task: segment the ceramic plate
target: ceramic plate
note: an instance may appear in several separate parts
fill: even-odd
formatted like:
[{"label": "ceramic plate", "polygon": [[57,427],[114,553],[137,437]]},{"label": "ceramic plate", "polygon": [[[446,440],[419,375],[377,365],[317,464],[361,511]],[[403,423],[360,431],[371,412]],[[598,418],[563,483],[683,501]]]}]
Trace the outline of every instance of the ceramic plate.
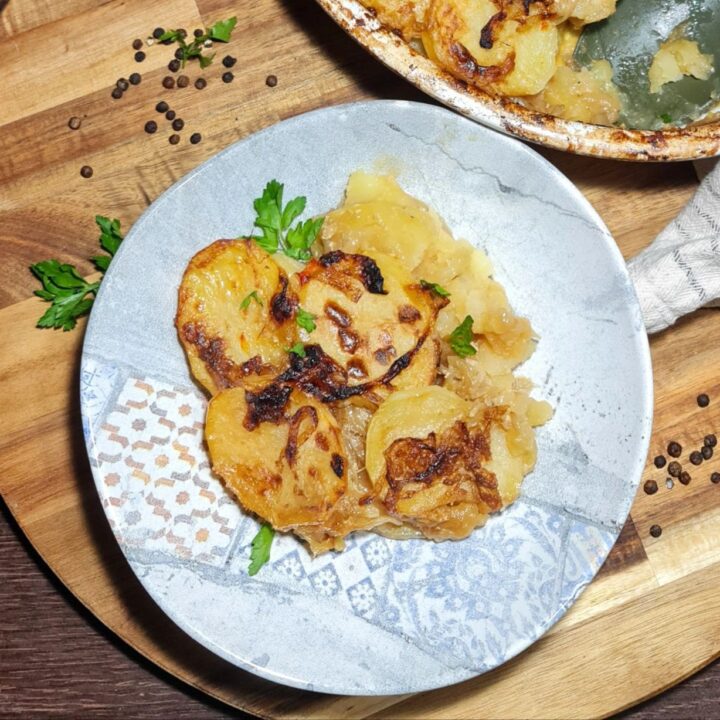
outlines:
[{"label": "ceramic plate", "polygon": [[[229,147],[175,184],[143,214],[125,240],[103,282],[87,329],[81,371],[81,401],[88,451],[101,501],[121,548],[145,588],[169,616],[194,639],[235,665],[280,683],[321,692],[370,695],[414,692],[451,684],[495,668],[530,645],[560,618],[602,565],[629,512],[645,460],[651,424],[651,367],[640,311],[621,256],[601,220],[572,184],[533,150],[441,108],[404,102],[376,101],[320,110],[282,122]],[[370,533],[351,536],[346,552],[313,558],[291,535],[275,539],[270,562],[254,578],[247,575],[249,544],[259,525],[243,513],[211,471],[202,438],[206,398],[192,380],[173,325],[178,284],[190,256],[214,240],[250,233],[253,220],[252,201],[271,177],[286,183],[286,195],[306,194],[309,213],[323,213],[339,204],[349,174],[358,168],[396,173],[402,186],[437,210],[455,233],[487,251],[516,311],[529,317],[541,338],[537,351],[521,370],[537,383],[536,395],[555,405],[554,419],[538,431],[538,464],[524,482],[520,499],[463,542],[393,541]]]}]

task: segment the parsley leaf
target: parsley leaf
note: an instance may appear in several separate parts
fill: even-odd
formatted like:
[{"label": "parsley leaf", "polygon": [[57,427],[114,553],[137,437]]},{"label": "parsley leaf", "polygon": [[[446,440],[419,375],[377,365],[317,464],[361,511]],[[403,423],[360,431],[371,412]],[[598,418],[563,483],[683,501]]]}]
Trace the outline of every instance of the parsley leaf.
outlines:
[{"label": "parsley leaf", "polygon": [[209,30],[207,34],[211,40],[223,42],[229,42],[231,34],[237,22],[237,17],[232,17],[226,20],[216,22]]},{"label": "parsley leaf", "polygon": [[455,328],[449,336],[449,340],[452,350],[459,356],[463,358],[477,354],[477,350],[471,343],[473,336],[472,328],[473,322],[472,316],[467,315],[460,325]]},{"label": "parsley leaf", "polygon": [[302,342],[297,342],[291,347],[286,349],[289,353],[293,353],[303,358],[306,357],[306,353],[305,348]]},{"label": "parsley leaf", "polygon": [[178,30],[167,30],[156,40],[160,43],[165,42],[174,42],[183,38],[182,33]]},{"label": "parsley leaf", "polygon": [[273,528],[268,524],[264,524],[260,529],[252,541],[251,546],[250,563],[248,569],[248,575],[253,576],[257,573],[264,564],[268,562],[270,555],[270,551],[275,532]]},{"label": "parsley leaf", "polygon": [[263,303],[259,297],[257,291],[253,291],[244,298],[240,304],[240,309],[245,310],[249,307],[250,303],[254,300],[258,305],[262,307]]},{"label": "parsley leaf", "polygon": [[666,124],[668,124],[672,122],[672,118],[668,113],[664,113],[659,116],[659,118]]},{"label": "parsley leaf", "polygon": [[452,294],[438,284],[421,279],[420,284],[423,289],[430,289],[438,295],[442,297],[448,297]]},{"label": "parsley leaf", "polygon": [[205,69],[207,67],[212,63],[215,56],[215,53],[207,56],[199,54],[198,56],[199,62],[201,69]]},{"label": "parsley leaf", "polygon": [[304,329],[309,333],[314,331],[316,327],[315,316],[298,306],[295,319],[298,326]]},{"label": "parsley leaf", "polygon": [[[79,274],[74,266],[51,259],[31,265],[30,270],[42,284],[42,290],[36,290],[34,294],[51,304],[35,325],[40,328],[51,328],[69,331],[76,327],[77,319],[89,313],[101,281],[89,283]],[[104,273],[123,239],[120,230],[120,221],[97,215],[95,221],[100,230],[99,245],[109,254],[96,256],[91,259],[98,269]]]},{"label": "parsley leaf", "polygon": [[272,254],[279,251],[292,258],[303,261],[309,260],[311,256],[310,248],[317,236],[322,226],[324,218],[309,219],[304,222],[298,222],[294,228],[290,227],[293,221],[305,210],[306,200],[305,196],[298,196],[283,206],[283,196],[284,186],[276,180],[270,180],[264,189],[261,197],[254,200],[253,204],[256,214],[254,225],[262,231],[262,236],[252,236],[257,244],[268,253]]}]

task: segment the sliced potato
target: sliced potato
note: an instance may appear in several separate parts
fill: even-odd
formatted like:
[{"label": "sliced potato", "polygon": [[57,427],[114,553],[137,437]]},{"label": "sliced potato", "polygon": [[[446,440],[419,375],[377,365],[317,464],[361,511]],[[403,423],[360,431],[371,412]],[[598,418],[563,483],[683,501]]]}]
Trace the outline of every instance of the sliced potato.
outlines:
[{"label": "sliced potato", "polygon": [[356,478],[349,480],[346,455],[337,422],[327,406],[295,389],[270,401],[237,387],[222,391],[210,401],[206,423],[206,438],[213,469],[234,493],[244,508],[256,514],[280,530],[294,532],[307,541],[313,553],[342,548],[342,538],[354,529],[373,526],[380,516],[379,510],[370,503],[361,503],[368,491]]},{"label": "sliced potato", "polygon": [[223,388],[239,385],[249,375],[273,375],[287,363],[286,348],[292,345],[296,336],[296,327],[293,317],[295,303],[288,288],[288,278],[271,257],[251,240],[219,240],[195,255],[187,267],[180,286],[176,322],[180,340],[187,354],[193,375],[212,395]]},{"label": "sliced potato", "polygon": [[425,16],[431,0],[364,0],[364,4],[377,12],[377,17],[383,24],[387,25],[400,32],[407,41],[418,38],[425,23]]}]

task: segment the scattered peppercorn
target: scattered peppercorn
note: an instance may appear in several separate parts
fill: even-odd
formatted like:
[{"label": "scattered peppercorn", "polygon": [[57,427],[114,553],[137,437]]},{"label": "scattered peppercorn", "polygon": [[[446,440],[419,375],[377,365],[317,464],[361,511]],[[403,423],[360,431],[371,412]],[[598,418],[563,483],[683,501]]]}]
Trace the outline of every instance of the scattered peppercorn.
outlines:
[{"label": "scattered peppercorn", "polygon": [[670,456],[676,458],[680,457],[682,450],[682,446],[678,443],[673,441],[668,444],[667,451]]},{"label": "scattered peppercorn", "polygon": [[670,477],[669,476],[666,480],[666,486],[668,490],[669,490],[673,489],[674,485],[674,482],[672,478]]},{"label": "scattered peppercorn", "polygon": [[191,144],[197,144],[201,141],[202,137],[200,133],[194,133],[190,136],[190,140]]},{"label": "scattered peppercorn", "polygon": [[172,134],[169,138],[169,143],[173,145],[174,145],[178,144],[180,140],[180,136],[177,134]]},{"label": "scattered peppercorn", "polygon": [[667,461],[665,457],[661,455],[654,457],[654,463],[655,467],[659,469],[664,467],[665,466]]},{"label": "scattered peppercorn", "polygon": [[662,532],[662,528],[658,525],[653,525],[650,529],[650,535],[655,538],[659,538],[661,536]]},{"label": "scattered peppercorn", "polygon": [[133,41],[132,45],[133,49],[138,50],[139,50],[143,47],[143,43],[141,39],[138,38]]},{"label": "scattered peppercorn", "polygon": [[266,77],[266,85],[269,87],[273,87],[277,86],[278,80],[276,76],[271,74]]},{"label": "scattered peppercorn", "polygon": [[237,60],[237,59],[229,55],[226,55],[222,60],[222,62],[223,66],[227,68],[231,68],[236,64]]},{"label": "scattered peppercorn", "polygon": [[177,72],[180,68],[181,64],[179,60],[175,59],[172,59],[168,64],[168,69],[172,72]]},{"label": "scattered peppercorn", "polygon": [[705,436],[704,441],[704,445],[708,447],[715,447],[717,444],[717,438],[715,434],[709,434]]},{"label": "scattered peppercorn", "polygon": [[711,482],[715,484],[720,484],[720,472],[713,472],[710,477]]},{"label": "scattered peppercorn", "polygon": [[205,34],[204,33],[203,29],[199,28],[196,28],[193,33],[196,38],[201,37]]},{"label": "scattered peppercorn", "polygon": [[704,393],[697,396],[697,403],[699,407],[704,408],[708,406],[710,401],[709,396]]},{"label": "scattered peppercorn", "polygon": [[180,75],[177,79],[177,86],[181,88],[186,88],[189,84],[189,80],[188,76],[184,75]]},{"label": "scattered peppercorn", "polygon": [[138,73],[132,73],[129,77],[129,82],[133,85],[139,85],[141,81],[141,75]]},{"label": "scattered peppercorn", "polygon": [[183,28],[181,28],[177,30],[177,32],[178,36],[183,39],[187,37],[187,31]]},{"label": "scattered peppercorn", "polygon": [[675,478],[679,477],[682,470],[680,463],[676,461],[671,461],[668,466],[668,472],[670,476]]},{"label": "scattered peppercorn", "polygon": [[167,76],[162,79],[162,84],[166,89],[170,89],[174,88],[175,84],[175,80],[171,76]]},{"label": "scattered peppercorn", "polygon": [[205,88],[207,84],[207,82],[204,78],[200,77],[201,78],[197,78],[194,84],[196,89],[201,90]]},{"label": "scattered peppercorn", "polygon": [[209,38],[203,42],[203,46],[206,48],[211,48],[213,45],[213,41]]},{"label": "scattered peppercorn", "polygon": [[136,62],[143,62],[146,57],[146,56],[145,52],[140,50],[135,53],[134,58]]},{"label": "scattered peppercorn", "polygon": [[173,110],[168,110],[165,114],[166,119],[170,121],[174,120],[176,116],[176,112]]},{"label": "scattered peppercorn", "polygon": [[80,128],[82,122],[80,118],[76,116],[74,116],[69,119],[68,123],[68,127],[73,130],[76,130]]},{"label": "scattered peppercorn", "polygon": [[157,130],[157,124],[155,121],[151,120],[147,121],[144,127],[146,133],[151,134],[155,133]]},{"label": "scattered peppercorn", "polygon": [[699,451],[694,451],[689,455],[690,462],[694,465],[700,465],[703,460],[703,456]]},{"label": "scattered peppercorn", "polygon": [[233,81],[234,77],[233,73],[228,71],[228,72],[223,73],[222,77],[222,81],[225,83],[229,83]]},{"label": "scattered peppercorn", "polygon": [[174,57],[179,60],[182,60],[184,57],[184,52],[182,48],[177,48],[174,54]]},{"label": "scattered peppercorn", "polygon": [[81,167],[80,173],[83,178],[88,178],[92,177],[93,173],[93,171],[92,167],[86,165],[86,166]]},{"label": "scattered peppercorn", "polygon": [[161,102],[158,102],[155,108],[157,112],[161,113],[165,113],[169,108],[169,107],[168,103],[164,101],[159,101]]},{"label": "scattered peppercorn", "polygon": [[129,87],[129,82],[124,78],[119,78],[116,83],[116,87],[117,87],[123,91],[126,91]]},{"label": "scattered peppercorn", "polygon": [[164,28],[160,27],[156,27],[153,31],[152,35],[154,39],[159,39],[164,33],[165,32]]},{"label": "scattered peppercorn", "polygon": [[700,451],[703,458],[703,459],[708,460],[713,456],[714,452],[712,447],[706,445],[702,447]]},{"label": "scattered peppercorn", "polygon": [[172,128],[177,131],[178,131],[182,130],[184,126],[184,121],[180,118],[176,118],[172,123]]},{"label": "scattered peppercorn", "polygon": [[650,495],[655,494],[658,490],[658,486],[656,480],[647,480],[644,485],[644,491]]},{"label": "scattered peppercorn", "polygon": [[690,475],[687,471],[683,471],[680,475],[679,477],[679,481],[684,485],[688,485],[691,481],[692,479]]},{"label": "scattered peppercorn", "polygon": [[111,95],[114,99],[118,99],[122,98],[123,94],[123,90],[120,87],[116,87],[112,89]]}]

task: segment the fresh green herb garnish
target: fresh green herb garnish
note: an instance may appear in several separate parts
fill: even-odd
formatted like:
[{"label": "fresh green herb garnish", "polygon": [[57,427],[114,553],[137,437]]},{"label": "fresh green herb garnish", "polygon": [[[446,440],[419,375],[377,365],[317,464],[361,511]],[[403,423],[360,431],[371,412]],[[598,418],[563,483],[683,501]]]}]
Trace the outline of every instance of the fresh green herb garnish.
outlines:
[{"label": "fresh green herb garnish", "polygon": [[470,356],[477,354],[476,348],[471,344],[473,336],[472,328],[473,322],[473,318],[468,314],[459,326],[455,328],[449,336],[449,340],[452,350],[459,356],[464,358]]},{"label": "fresh green herb garnish", "polygon": [[251,546],[250,563],[248,569],[248,575],[252,576],[256,574],[264,564],[268,562],[270,555],[270,551],[275,532],[273,528],[268,524],[264,524],[260,529],[252,541]]},{"label": "fresh green herb garnish", "polygon": [[296,314],[296,322],[298,326],[304,329],[309,333],[314,331],[316,327],[315,316],[300,307],[298,307]]},{"label": "fresh green herb garnish", "polygon": [[662,121],[666,124],[668,124],[672,122],[672,118],[668,113],[664,113],[659,116]]},{"label": "fresh green herb garnish", "polygon": [[[71,330],[76,326],[77,319],[89,313],[100,284],[99,280],[92,283],[87,283],[72,265],[59,263],[55,258],[31,265],[30,270],[41,282],[43,286],[42,290],[37,290],[33,293],[52,304],[37,322],[37,327]],[[104,273],[123,239],[120,230],[120,221],[97,215],[95,221],[100,230],[99,244],[108,254],[91,258],[97,269]]]},{"label": "fresh green herb garnish", "polygon": [[184,68],[187,61],[196,57],[203,69],[212,63],[214,55],[202,55],[204,44],[207,40],[227,43],[237,22],[236,16],[225,20],[219,21],[199,37],[194,37],[191,43],[187,43],[185,33],[180,30],[168,30],[158,38],[158,42],[169,44],[177,41],[182,52],[181,63]]},{"label": "fresh green herb garnish", "polygon": [[423,289],[429,289],[433,291],[438,295],[442,297],[449,297],[450,293],[440,285],[436,283],[434,283],[421,279],[420,284]]},{"label": "fresh green herb garnish", "polygon": [[317,236],[322,226],[324,218],[311,219],[304,222],[298,222],[294,228],[290,227],[293,221],[305,210],[306,198],[302,196],[292,199],[283,208],[283,194],[284,186],[276,180],[270,180],[264,189],[261,197],[256,199],[253,204],[256,214],[254,225],[262,231],[262,237],[254,236],[254,239],[260,247],[270,254],[280,251],[292,258],[303,261],[309,260],[311,256],[310,248]]},{"label": "fresh green herb garnish", "polygon": [[295,354],[302,358],[306,357],[306,353],[304,345],[300,341],[291,347],[287,348],[287,352]]},{"label": "fresh green herb garnish", "polygon": [[264,305],[262,301],[258,296],[257,291],[253,291],[244,298],[240,304],[240,310],[246,310],[250,304],[253,300],[260,306]]}]

